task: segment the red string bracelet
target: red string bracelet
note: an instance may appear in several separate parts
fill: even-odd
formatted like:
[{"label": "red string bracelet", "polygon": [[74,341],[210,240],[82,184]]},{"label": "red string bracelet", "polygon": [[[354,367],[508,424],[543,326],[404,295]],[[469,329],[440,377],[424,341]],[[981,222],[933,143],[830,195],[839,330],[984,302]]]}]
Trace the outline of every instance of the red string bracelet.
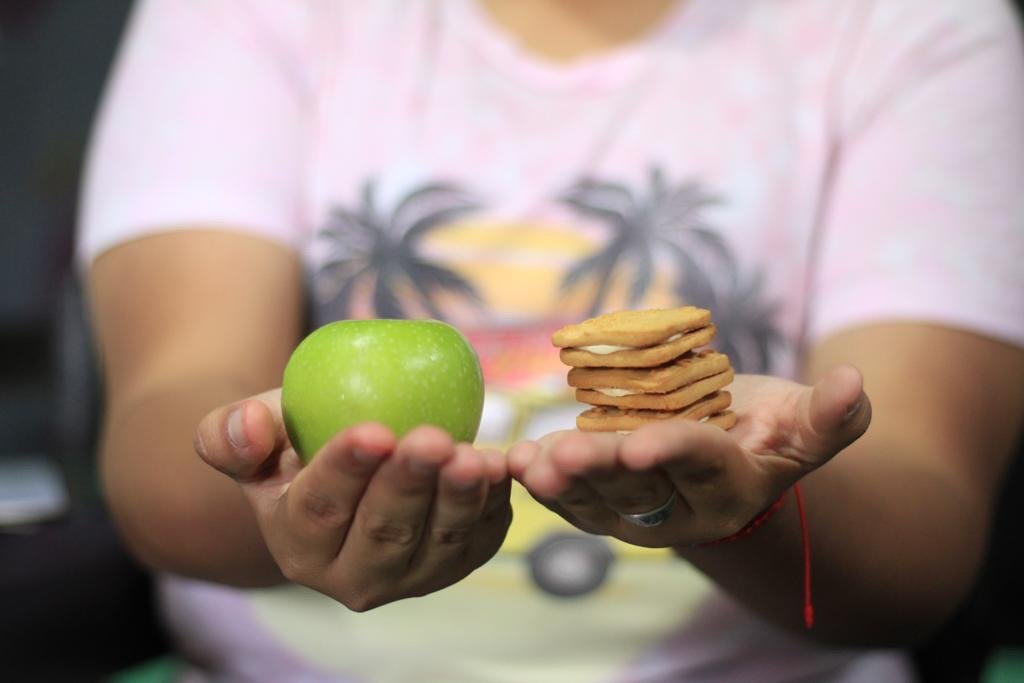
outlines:
[{"label": "red string bracelet", "polygon": [[811,560],[808,527],[802,493],[799,484],[795,484],[793,488],[797,506],[800,525],[803,554],[804,588],[804,621],[807,629],[812,629],[814,622],[814,612],[812,600],[811,579]]},{"label": "red string bracelet", "polygon": [[778,499],[738,531],[728,536],[718,539],[699,544],[702,547],[711,547],[737,541],[750,535],[758,528],[770,519],[783,505],[785,501],[787,492],[783,492]]},{"label": "red string bracelet", "polygon": [[[811,629],[814,623],[814,612],[812,598],[811,560],[808,527],[803,498],[799,483],[792,488],[796,501],[800,526],[803,555],[803,590],[804,596],[803,615],[806,628]],[[699,544],[699,547],[711,547],[737,541],[750,535],[767,521],[782,507],[785,502],[787,492],[783,492],[778,499],[741,529],[735,533],[723,538]]]}]

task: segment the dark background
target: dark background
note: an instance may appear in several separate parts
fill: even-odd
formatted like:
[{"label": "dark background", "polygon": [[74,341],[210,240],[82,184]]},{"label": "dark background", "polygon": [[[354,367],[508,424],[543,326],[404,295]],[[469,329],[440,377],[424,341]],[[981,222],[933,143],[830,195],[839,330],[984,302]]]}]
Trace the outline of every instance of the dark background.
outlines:
[{"label": "dark background", "polygon": [[126,556],[99,498],[93,456],[100,393],[78,287],[70,267],[80,168],[94,111],[129,8],[130,0],[0,0],[0,460],[24,454],[40,454],[60,465],[71,500],[71,512],[58,520],[28,528],[0,528],[0,681],[91,681],[167,652],[169,647],[155,620],[148,577]]},{"label": "dark background", "polygon": [[[69,265],[81,162],[98,98],[130,4],[130,0],[0,0],[0,460],[21,453],[40,454],[59,464],[72,500],[71,512],[60,519],[30,528],[0,529],[0,679],[16,681],[94,680],[164,653],[170,647],[154,620],[148,578],[124,553],[98,495],[94,464],[95,427],[101,396],[78,284]],[[979,665],[994,646],[1024,646],[1024,570],[1018,539],[1024,538],[1024,495],[1006,495],[1002,501],[992,553],[979,586],[965,611],[919,653],[922,670],[929,681],[976,681]],[[1020,463],[1012,476],[1014,490],[1024,493]]]}]

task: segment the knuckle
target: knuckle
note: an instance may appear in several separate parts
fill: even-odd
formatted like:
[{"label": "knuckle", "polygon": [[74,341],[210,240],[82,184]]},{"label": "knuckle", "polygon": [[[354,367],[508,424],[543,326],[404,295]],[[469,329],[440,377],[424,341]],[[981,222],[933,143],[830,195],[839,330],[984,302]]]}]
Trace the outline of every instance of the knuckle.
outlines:
[{"label": "knuckle", "polygon": [[461,546],[466,544],[472,539],[475,526],[463,526],[461,527],[448,527],[436,528],[431,531],[431,539],[434,544],[441,546]]},{"label": "knuckle", "polygon": [[372,516],[367,518],[362,526],[362,532],[368,540],[377,544],[401,548],[410,548],[416,544],[420,535],[420,526],[380,516]]},{"label": "knuckle", "polygon": [[348,507],[339,503],[330,497],[314,491],[307,491],[302,495],[301,508],[305,516],[318,525],[331,528],[338,528],[346,526],[350,519],[350,513]]},{"label": "knuckle", "polygon": [[714,487],[725,476],[726,472],[725,463],[715,460],[692,465],[682,474],[687,482],[695,486],[708,487]]}]

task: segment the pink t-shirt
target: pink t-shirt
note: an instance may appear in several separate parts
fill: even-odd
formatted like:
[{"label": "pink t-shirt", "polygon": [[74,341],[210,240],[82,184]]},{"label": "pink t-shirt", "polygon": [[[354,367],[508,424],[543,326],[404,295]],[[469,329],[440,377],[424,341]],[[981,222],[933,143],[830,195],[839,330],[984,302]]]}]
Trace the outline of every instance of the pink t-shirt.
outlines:
[{"label": "pink t-shirt", "polygon": [[[711,308],[720,332],[714,343],[743,371],[793,375],[806,346],[842,328],[895,319],[948,325],[1024,346],[1024,68],[1020,36],[1007,2],[996,0],[687,0],[642,41],[567,65],[553,65],[522,50],[471,0],[150,0],[140,3],[112,78],[90,155],[79,246],[82,265],[113,244],[186,225],[215,226],[286,244],[306,259],[313,322],[368,316],[442,317],[459,326],[478,348],[489,385],[480,441],[503,445],[571,424],[576,412],[548,334],[557,326],[607,309],[694,304]],[[299,586],[246,592],[168,577],[161,584],[167,618],[198,678],[205,669],[232,680],[455,681],[902,681],[910,675],[896,653],[852,652],[815,647],[752,616],[669,552],[640,549],[584,535],[546,512],[520,489],[515,492],[516,520],[499,555],[464,581],[436,594],[357,615]]]}]

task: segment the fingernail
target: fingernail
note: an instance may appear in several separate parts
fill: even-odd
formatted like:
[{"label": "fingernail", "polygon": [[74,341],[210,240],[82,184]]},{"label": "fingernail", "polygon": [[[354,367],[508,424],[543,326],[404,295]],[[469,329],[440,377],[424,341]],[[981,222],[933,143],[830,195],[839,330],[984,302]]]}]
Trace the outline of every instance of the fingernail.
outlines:
[{"label": "fingernail", "polygon": [[199,455],[203,457],[207,457],[207,451],[200,431],[197,430],[194,434],[193,443],[194,448]]},{"label": "fingernail", "polygon": [[376,464],[380,461],[382,454],[356,448],[358,449],[353,449],[352,454],[353,459],[357,462],[364,465],[372,465]]},{"label": "fingernail", "polygon": [[243,423],[243,409],[241,406],[234,409],[229,416],[227,423],[227,431],[228,439],[231,444],[236,450],[241,451],[246,449],[248,445]]},{"label": "fingernail", "polygon": [[849,407],[844,415],[844,421],[848,421],[852,419],[859,411],[862,405],[863,401],[863,397],[858,397],[858,399]]}]

